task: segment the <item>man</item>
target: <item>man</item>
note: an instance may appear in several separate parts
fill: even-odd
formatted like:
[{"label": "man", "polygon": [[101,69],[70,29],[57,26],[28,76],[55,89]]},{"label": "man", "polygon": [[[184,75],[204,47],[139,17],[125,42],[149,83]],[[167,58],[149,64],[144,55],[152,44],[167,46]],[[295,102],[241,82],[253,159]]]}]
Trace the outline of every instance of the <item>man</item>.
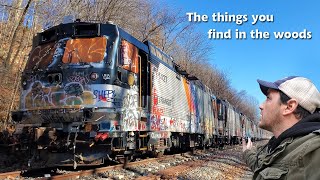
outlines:
[{"label": "man", "polygon": [[273,83],[260,80],[258,80],[261,90],[267,97],[265,101],[260,105],[261,115],[261,119],[259,123],[260,128],[270,131],[274,135],[265,146],[258,147],[254,150],[251,141],[243,142],[243,156],[245,161],[254,173],[253,179],[295,179],[299,180],[304,179],[320,179],[320,114],[318,110],[320,107],[320,96],[319,92],[313,83],[308,79],[301,77],[291,76]]}]

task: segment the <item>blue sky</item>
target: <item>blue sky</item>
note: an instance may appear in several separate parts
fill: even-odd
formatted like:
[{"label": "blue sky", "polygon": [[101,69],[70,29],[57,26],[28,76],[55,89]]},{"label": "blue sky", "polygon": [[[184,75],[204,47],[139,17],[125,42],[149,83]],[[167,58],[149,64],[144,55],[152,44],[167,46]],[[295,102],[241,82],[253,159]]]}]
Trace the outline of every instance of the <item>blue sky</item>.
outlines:
[{"label": "blue sky", "polygon": [[[304,76],[312,80],[316,86],[320,89],[320,27],[319,14],[320,1],[312,0],[299,1],[297,0],[177,0],[175,1],[163,0],[165,4],[177,10],[180,10],[182,15],[188,12],[196,12],[199,14],[206,14],[210,17],[208,22],[196,22],[196,30],[201,32],[206,38],[209,29],[215,29],[218,31],[226,31],[230,28],[233,32],[236,29],[247,32],[247,40],[237,40],[234,35],[230,40],[207,39],[213,48],[210,58],[210,63],[214,64],[217,68],[227,73],[231,81],[231,85],[239,91],[244,89],[249,94],[256,97],[260,104],[266,99],[261,92],[255,79],[260,79],[270,81],[274,81],[292,75]],[[211,13],[223,13],[248,15],[248,21],[240,26],[235,23],[222,23],[212,22]],[[305,29],[312,32],[312,39],[284,40],[276,40],[273,36],[273,32],[281,31],[300,32]],[[249,32],[256,29],[262,31],[266,31],[270,33],[270,39],[264,40],[250,39]],[[255,25],[251,24],[252,20],[251,15],[263,15],[274,15],[274,22],[259,22]],[[186,14],[186,21],[188,20]]]}]

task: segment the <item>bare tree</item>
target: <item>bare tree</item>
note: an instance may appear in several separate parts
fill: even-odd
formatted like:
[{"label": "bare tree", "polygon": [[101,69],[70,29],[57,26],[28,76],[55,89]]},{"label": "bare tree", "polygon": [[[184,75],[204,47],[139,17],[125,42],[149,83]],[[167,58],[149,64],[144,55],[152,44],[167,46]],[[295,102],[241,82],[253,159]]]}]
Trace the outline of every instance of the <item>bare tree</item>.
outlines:
[{"label": "bare tree", "polygon": [[[17,40],[18,36],[17,38],[18,33],[18,29],[22,27],[25,16],[32,0],[28,0],[26,6],[25,6],[21,15],[18,20],[18,21],[14,26],[13,34],[11,40],[10,39],[9,43],[10,41],[9,50],[8,52],[4,63],[4,67],[7,68],[11,69],[12,68],[8,65],[12,65],[12,58],[11,60],[14,45]],[[20,4],[22,3],[20,2],[19,2]]]}]

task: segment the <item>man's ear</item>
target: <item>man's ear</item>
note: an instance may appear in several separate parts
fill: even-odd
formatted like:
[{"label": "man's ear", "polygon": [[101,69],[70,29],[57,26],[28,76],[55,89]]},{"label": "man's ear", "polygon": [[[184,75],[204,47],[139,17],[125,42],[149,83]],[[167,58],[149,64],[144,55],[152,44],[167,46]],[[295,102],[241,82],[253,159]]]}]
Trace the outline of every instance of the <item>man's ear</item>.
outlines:
[{"label": "man's ear", "polygon": [[283,112],[283,115],[287,115],[294,112],[297,108],[298,107],[298,103],[296,99],[291,99],[287,101],[286,107]]}]

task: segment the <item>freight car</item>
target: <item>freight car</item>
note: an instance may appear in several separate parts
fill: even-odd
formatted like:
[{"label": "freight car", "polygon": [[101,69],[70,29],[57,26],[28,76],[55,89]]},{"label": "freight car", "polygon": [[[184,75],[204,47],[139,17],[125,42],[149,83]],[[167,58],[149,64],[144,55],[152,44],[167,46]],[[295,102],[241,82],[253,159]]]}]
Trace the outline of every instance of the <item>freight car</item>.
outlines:
[{"label": "freight car", "polygon": [[161,156],[165,151],[184,150],[229,144],[237,144],[243,135],[255,137],[257,128],[250,120],[233,108],[231,104],[215,97],[210,89],[193,76],[182,69],[171,58],[149,41],[141,42],[114,24],[88,23],[78,21],[72,23],[62,24],[48,29],[34,37],[32,49],[22,76],[20,106],[19,110],[11,113],[13,122],[4,141],[16,150],[28,150],[31,154],[29,163],[40,158],[46,160],[48,165],[55,164],[75,164],[73,165],[101,163],[105,158],[120,161],[128,161],[137,155],[146,153],[155,156]]}]

